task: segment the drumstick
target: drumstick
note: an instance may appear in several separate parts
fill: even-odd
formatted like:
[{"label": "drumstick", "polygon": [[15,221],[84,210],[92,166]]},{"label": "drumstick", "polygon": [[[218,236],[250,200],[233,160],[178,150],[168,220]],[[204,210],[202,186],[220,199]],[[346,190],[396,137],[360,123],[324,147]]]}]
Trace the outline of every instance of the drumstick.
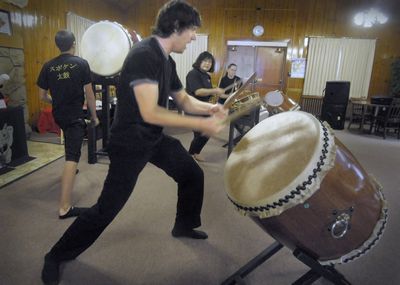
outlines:
[{"label": "drumstick", "polygon": [[227,109],[229,109],[234,102],[250,83],[252,83],[252,82],[256,76],[256,73],[253,73],[249,78],[240,88],[227,98],[224,104],[224,108]]},{"label": "drumstick", "polygon": [[262,104],[263,103],[259,100],[257,100],[241,108],[237,111],[230,114],[223,120],[222,119],[221,124],[227,124],[232,122],[238,119],[244,115],[248,113]]},{"label": "drumstick", "polygon": [[236,85],[237,85],[241,84],[242,80],[237,80],[239,81],[236,81],[233,83],[229,85],[223,89],[225,92],[230,89],[234,87]]}]

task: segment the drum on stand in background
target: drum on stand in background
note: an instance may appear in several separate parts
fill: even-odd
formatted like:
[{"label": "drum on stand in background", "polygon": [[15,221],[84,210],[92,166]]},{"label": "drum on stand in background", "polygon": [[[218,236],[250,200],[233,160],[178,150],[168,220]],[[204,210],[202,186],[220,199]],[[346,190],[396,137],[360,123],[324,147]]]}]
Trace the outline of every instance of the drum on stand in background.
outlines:
[{"label": "drum on stand in background", "polygon": [[118,23],[107,21],[101,21],[94,24],[87,29],[82,37],[81,46],[81,56],[88,61],[91,71],[97,75],[110,77],[116,75],[121,71],[125,58],[127,55],[133,44],[130,33]]},{"label": "drum on stand in background", "polygon": [[[125,59],[133,45],[131,34],[122,26],[115,22],[105,21],[101,21],[94,24],[87,29],[83,35],[81,42],[81,56],[88,61],[91,70],[94,75],[93,82],[96,89],[96,97],[101,94],[101,106],[97,100],[95,105],[101,108],[102,112],[100,125],[102,130],[101,134],[102,136],[103,146],[102,150],[97,151],[97,135],[96,128],[91,128],[88,132],[88,163],[97,163],[97,155],[105,155],[108,146],[109,132],[112,121],[113,114],[116,108],[117,102],[115,88],[118,85],[119,75]],[[135,32],[131,32],[137,37],[133,38],[137,41],[140,39]]]},{"label": "drum on stand in background", "polygon": [[293,111],[300,110],[300,108],[299,104],[282,92],[278,90],[267,92],[263,99],[265,103],[266,103],[268,107],[266,108],[273,114],[274,114],[286,111]]},{"label": "drum on stand in background", "polygon": [[348,149],[333,136],[330,129],[310,114],[299,111],[281,113],[266,119],[251,129],[239,142],[227,160],[224,177],[228,197],[240,212],[247,215],[275,239],[292,250],[300,249],[309,254],[322,264],[332,264],[348,262],[362,255],[375,245],[382,234],[386,223],[387,213],[386,203],[381,192],[381,187],[373,178],[368,175]]}]

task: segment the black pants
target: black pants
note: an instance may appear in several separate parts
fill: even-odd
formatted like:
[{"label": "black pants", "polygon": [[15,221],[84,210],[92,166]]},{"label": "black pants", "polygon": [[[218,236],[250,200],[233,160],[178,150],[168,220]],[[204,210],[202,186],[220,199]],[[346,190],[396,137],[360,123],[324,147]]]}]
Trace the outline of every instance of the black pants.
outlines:
[{"label": "black pants", "polygon": [[[53,257],[61,261],[73,259],[89,247],[112,221],[122,208],[130,196],[140,173],[148,161],[162,169],[178,183],[178,194],[177,211],[175,221],[175,227],[191,229],[201,226],[200,216],[203,198],[204,178],[203,171],[190,156],[178,140],[165,135],[154,147],[146,151],[134,149],[130,147],[114,147],[111,142],[109,152],[110,164],[108,174],[101,194],[96,204],[78,217],[51,250]],[[157,203],[163,202],[155,200],[153,207],[157,207]]]},{"label": "black pants", "polygon": [[189,154],[193,155],[194,154],[199,154],[209,140],[209,137],[201,135],[201,133],[199,132],[195,132],[194,130],[194,137],[190,145],[189,152]]}]

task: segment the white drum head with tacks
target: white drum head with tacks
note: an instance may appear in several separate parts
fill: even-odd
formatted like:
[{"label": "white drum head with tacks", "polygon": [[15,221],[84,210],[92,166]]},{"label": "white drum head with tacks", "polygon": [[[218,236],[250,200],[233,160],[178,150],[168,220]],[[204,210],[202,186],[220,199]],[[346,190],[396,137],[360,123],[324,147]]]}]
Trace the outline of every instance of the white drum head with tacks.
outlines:
[{"label": "white drum head with tacks", "polygon": [[225,188],[229,198],[242,213],[257,215],[261,217],[267,217],[277,215],[310,197],[313,193],[319,189],[319,184],[328,170],[332,168],[335,155],[334,138],[330,130],[312,115],[301,111],[294,111],[277,114],[262,121],[254,127],[240,140],[227,160],[224,173]]},{"label": "white drum head with tacks", "polygon": [[284,100],[284,98],[281,93],[280,91],[277,90],[273,91],[267,92],[264,98],[264,102],[268,105],[273,107],[277,107],[283,104]]},{"label": "white drum head with tacks", "polygon": [[81,56],[88,61],[92,72],[102,76],[111,76],[119,73],[123,65],[124,60],[132,46],[132,42],[130,34],[118,23],[106,21],[101,21],[90,26],[85,32],[82,38],[81,45]]}]

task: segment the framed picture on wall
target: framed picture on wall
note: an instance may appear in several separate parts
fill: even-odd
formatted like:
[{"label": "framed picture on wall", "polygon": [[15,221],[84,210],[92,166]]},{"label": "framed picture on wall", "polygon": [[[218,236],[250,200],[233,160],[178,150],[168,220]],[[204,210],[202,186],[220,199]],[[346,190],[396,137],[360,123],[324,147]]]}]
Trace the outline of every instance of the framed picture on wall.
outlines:
[{"label": "framed picture on wall", "polygon": [[10,15],[8,11],[2,10],[0,10],[0,34],[5,34],[10,35],[12,34],[11,25]]}]

